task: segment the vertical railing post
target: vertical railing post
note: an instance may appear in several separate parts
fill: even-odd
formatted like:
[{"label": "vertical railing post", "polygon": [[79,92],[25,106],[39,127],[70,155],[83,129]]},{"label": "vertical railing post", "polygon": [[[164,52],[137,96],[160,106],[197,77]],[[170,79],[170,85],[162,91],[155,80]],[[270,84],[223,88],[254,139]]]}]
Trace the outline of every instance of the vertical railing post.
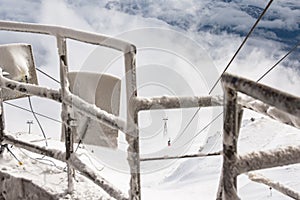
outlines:
[{"label": "vertical railing post", "polygon": [[241,112],[239,113],[239,108],[237,104],[237,92],[234,90],[225,86],[224,97],[225,102],[224,103],[224,116],[223,139],[223,155],[222,182],[222,199],[227,200],[234,200],[239,199],[237,195],[237,188],[236,181],[237,177],[233,173],[233,169],[236,162],[238,133],[239,123],[239,115],[242,116]]},{"label": "vertical railing post", "polygon": [[140,166],[139,143],[138,119],[138,112],[134,108],[132,104],[132,99],[137,97],[136,73],[136,64],[135,62],[136,50],[134,46],[132,46],[132,49],[125,53],[125,62],[126,84],[127,106],[127,124],[135,124],[135,127],[127,127],[126,139],[128,143],[128,157],[127,159],[130,167],[130,171],[131,175],[130,183],[129,200],[141,200],[140,172]]},{"label": "vertical railing post", "polygon": [[[4,133],[5,124],[4,119],[4,115],[3,100],[2,93],[2,89],[0,86],[0,145],[2,145],[2,144]],[[2,70],[0,67],[0,71],[2,77]]]},{"label": "vertical railing post", "polygon": [[73,182],[74,169],[71,167],[70,160],[71,155],[73,152],[73,139],[71,125],[71,120],[72,120],[70,112],[71,105],[67,105],[64,100],[66,97],[68,93],[69,87],[69,85],[67,77],[68,68],[67,59],[67,52],[66,41],[65,37],[57,36],[57,44],[59,56],[60,70],[61,95],[62,101],[62,110],[61,115],[63,123],[62,126],[62,130],[65,137],[66,158],[67,164],[68,187],[68,193],[72,193],[74,189]]}]

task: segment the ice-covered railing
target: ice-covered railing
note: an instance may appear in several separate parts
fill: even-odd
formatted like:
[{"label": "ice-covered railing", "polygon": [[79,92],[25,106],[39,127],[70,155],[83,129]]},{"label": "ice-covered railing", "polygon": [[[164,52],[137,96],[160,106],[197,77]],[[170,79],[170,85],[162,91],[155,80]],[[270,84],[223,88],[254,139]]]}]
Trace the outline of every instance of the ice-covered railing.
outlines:
[{"label": "ice-covered railing", "polygon": [[[25,94],[34,95],[56,101],[62,103],[62,118],[64,129],[66,152],[41,147],[20,141],[5,134],[3,120],[0,124],[0,140],[34,152],[49,156],[67,163],[68,167],[68,189],[71,193],[73,189],[73,169],[77,170],[100,186],[112,197],[116,199],[127,199],[126,195],[109,183],[109,182],[90,170],[77,157],[73,152],[73,145],[71,129],[73,125],[71,115],[72,108],[76,108],[79,112],[111,127],[120,130],[126,134],[126,139],[128,143],[128,161],[130,168],[131,177],[130,182],[129,199],[136,200],[141,200],[140,169],[140,161],[153,160],[162,158],[148,158],[140,159],[139,148],[138,113],[143,110],[158,109],[168,109],[198,107],[223,106],[223,98],[216,96],[196,97],[198,96],[186,97],[164,97],[142,98],[137,96],[136,77],[136,49],[134,45],[117,39],[102,35],[80,31],[63,27],[23,23],[0,21],[0,30],[26,32],[50,35],[56,37],[60,67],[60,78],[61,86],[60,90],[56,90],[29,84],[17,82],[6,78],[0,75],[0,87],[18,91]],[[69,89],[69,83],[67,77],[68,69],[66,40],[68,39],[103,46],[123,52],[124,56],[126,89],[127,111],[127,121],[124,121],[120,118],[90,104],[79,97],[71,93]],[[223,154],[224,158],[224,165],[231,167],[232,159],[240,160],[234,172],[223,170],[223,176],[232,177],[226,181],[231,184],[221,187],[220,194],[224,190],[226,194],[233,194],[233,197],[237,198],[236,193],[232,193],[227,187],[234,186],[235,178],[239,173],[243,173],[242,169],[253,170],[252,168],[243,167],[244,164],[250,161],[246,156],[237,158],[229,152],[236,149],[236,144],[237,138],[229,136],[234,133],[227,130],[234,130],[236,135],[242,115],[241,106],[252,109],[283,122],[299,128],[299,114],[295,116],[292,112],[281,113],[282,107],[278,106],[276,100],[274,105],[261,96],[269,93],[263,93],[259,97],[251,95],[254,99],[246,99],[242,98],[238,100],[235,98],[228,98],[228,91],[233,92],[240,89],[235,84],[233,89],[227,89],[233,87],[228,79],[236,81],[241,79],[225,75],[222,79],[226,85],[225,100],[226,98],[226,108],[231,108],[225,110],[224,136],[226,147],[223,152],[217,152],[210,155],[203,154],[187,155],[182,156],[183,158],[188,157],[211,156]],[[285,164],[290,161],[279,160],[280,164]],[[269,163],[265,164],[262,161],[264,167],[270,167]],[[289,151],[293,157],[293,152],[285,149],[283,151]],[[251,83],[254,87],[258,87],[257,84]],[[257,168],[262,167],[258,165],[253,165]],[[258,103],[255,99],[263,101]],[[281,154],[281,151],[275,153]]]},{"label": "ice-covered railing", "polygon": [[[60,67],[60,78],[61,86],[60,90],[56,90],[29,84],[17,82],[6,78],[0,75],[0,87],[18,91],[25,94],[34,95],[63,103],[62,104],[62,118],[66,147],[66,152],[59,152],[43,148],[26,143],[4,135],[4,124],[1,122],[1,140],[40,154],[46,155],[66,162],[68,167],[68,189],[71,193],[73,189],[73,172],[72,167],[81,172],[100,186],[110,195],[116,199],[126,199],[125,195],[115,188],[105,180],[86,168],[83,163],[78,164],[80,160],[76,156],[73,152],[73,145],[71,127],[73,125],[71,115],[71,109],[75,108],[81,113],[101,122],[110,127],[120,130],[126,134],[126,139],[128,143],[128,160],[131,176],[130,182],[129,199],[137,200],[141,199],[140,170],[139,140],[138,123],[138,112],[143,110],[156,109],[165,109],[215,106],[220,105],[221,100],[217,97],[165,97],[145,98],[137,97],[136,78],[136,47],[132,44],[117,39],[102,35],[80,31],[63,27],[27,23],[23,23],[0,21],[0,30],[10,31],[25,32],[50,35],[56,37]],[[66,39],[78,40],[77,41],[108,47],[123,52],[124,56],[126,89],[127,111],[127,121],[124,121],[120,118],[90,104],[79,97],[71,93],[69,89],[69,83],[67,78],[68,68]],[[77,160],[76,164],[73,160]]]},{"label": "ice-covered railing", "polygon": [[[237,155],[237,143],[239,134],[239,130],[242,116],[242,111],[241,107],[238,103],[237,91],[243,93],[263,102],[267,105],[272,106],[289,116],[293,116],[296,121],[300,119],[300,98],[252,81],[225,73],[222,77],[222,81],[224,88],[224,115],[223,138],[223,165],[219,188],[217,199],[232,200],[239,199],[237,193],[237,176],[240,174],[255,170],[263,169],[286,165],[300,163],[300,146],[290,146],[273,150],[252,152],[245,155]],[[276,189],[296,199],[299,193],[295,192],[291,192],[291,189],[282,187],[278,183]],[[263,182],[271,184],[274,182],[266,179]]]},{"label": "ice-covered railing", "polygon": [[[142,110],[157,109],[185,108],[192,107],[212,106],[219,105],[220,100],[211,96],[205,97],[167,97],[143,98],[137,97],[136,78],[136,62],[135,58],[136,52],[136,47],[132,44],[117,39],[102,35],[75,30],[63,27],[25,23],[0,21],[0,30],[10,31],[25,32],[50,35],[56,37],[60,67],[60,78],[61,86],[60,91],[34,85],[17,82],[0,76],[0,87],[15,90],[25,94],[34,95],[57,101],[62,103],[62,118],[66,147],[66,152],[60,152],[35,146],[4,135],[4,124],[1,122],[1,140],[40,154],[46,155],[66,162],[68,167],[68,189],[71,193],[73,189],[73,168],[77,169],[104,189],[110,195],[116,199],[126,199],[125,195],[115,188],[105,180],[89,170],[80,161],[73,152],[73,145],[71,127],[73,125],[71,115],[71,109],[75,108],[80,112],[113,128],[120,130],[126,134],[126,139],[128,143],[128,161],[130,168],[131,178],[130,182],[129,199],[139,200],[141,197],[140,174],[139,138],[138,125],[138,112]],[[83,42],[106,47],[121,51],[124,55],[126,81],[127,121],[124,121],[120,118],[90,104],[70,92],[69,87],[69,83],[67,77],[68,69],[66,39],[71,39]]]},{"label": "ice-covered railing", "polygon": [[9,31],[24,32],[50,35],[56,37],[60,67],[60,78],[61,86],[60,91],[29,84],[21,83],[7,79],[2,76],[0,81],[1,87],[19,91],[25,94],[35,95],[57,101],[62,103],[62,119],[65,133],[66,152],[60,152],[35,146],[12,138],[5,135],[4,124],[1,116],[2,122],[0,126],[1,132],[1,141],[15,145],[40,154],[47,155],[66,162],[68,167],[68,189],[71,193],[73,189],[73,168],[77,169],[104,189],[110,195],[116,199],[127,199],[126,195],[122,194],[119,190],[115,188],[105,180],[89,170],[73,153],[73,143],[71,135],[71,129],[72,123],[71,114],[71,108],[74,107],[84,114],[96,119],[109,126],[115,128],[124,132],[129,145],[128,152],[128,159],[131,171],[131,175],[129,199],[140,199],[140,179],[139,168],[138,135],[136,126],[131,124],[138,124],[134,122],[132,112],[128,111],[128,117],[126,122],[118,117],[108,113],[88,103],[70,92],[67,76],[68,69],[66,40],[70,39],[78,41],[108,47],[120,51],[124,53],[124,57],[126,73],[126,83],[127,103],[136,95],[135,66],[135,59],[136,49],[134,45],[124,41],[113,38],[108,36],[80,31],[63,27],[56,26],[14,22],[0,21],[0,30]]}]

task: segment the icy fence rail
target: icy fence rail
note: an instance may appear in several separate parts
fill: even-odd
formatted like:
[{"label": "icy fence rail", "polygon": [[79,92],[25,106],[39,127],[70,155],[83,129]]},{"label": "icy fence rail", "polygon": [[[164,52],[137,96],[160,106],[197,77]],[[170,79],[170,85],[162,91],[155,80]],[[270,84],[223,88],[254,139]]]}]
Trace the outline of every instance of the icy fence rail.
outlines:
[{"label": "icy fence rail", "polygon": [[[242,173],[245,173],[250,171],[298,163],[300,163],[300,146],[290,146],[273,150],[253,152],[242,156],[237,154],[237,143],[239,134],[239,130],[242,116],[242,110],[240,105],[238,105],[238,99],[237,92],[241,92],[270,106],[273,106],[284,114],[284,111],[290,119],[299,120],[300,116],[300,98],[291,95],[267,86],[242,78],[225,73],[222,77],[222,83],[224,87],[224,115],[223,138],[223,164],[217,199],[232,200],[239,199],[237,192],[237,176]],[[299,194],[278,184],[277,184],[275,188],[287,195],[294,197]],[[273,184],[272,182],[266,179],[264,179],[263,183]],[[295,118],[291,118],[292,115]],[[293,125],[297,127],[296,124]]]}]

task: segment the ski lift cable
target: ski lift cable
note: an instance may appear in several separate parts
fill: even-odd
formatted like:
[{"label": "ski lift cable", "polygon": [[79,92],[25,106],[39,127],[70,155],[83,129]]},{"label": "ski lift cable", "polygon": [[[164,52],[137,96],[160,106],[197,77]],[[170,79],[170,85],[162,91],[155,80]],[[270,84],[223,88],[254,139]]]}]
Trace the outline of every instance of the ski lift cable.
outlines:
[{"label": "ski lift cable", "polygon": [[[32,111],[28,109],[18,105],[8,102],[3,102],[3,103],[8,105],[19,109],[25,111],[32,113]],[[43,117],[58,123],[62,123],[62,122],[56,119],[40,113],[36,112],[33,112],[37,115]]]},{"label": "ski lift cable", "polygon": [[[242,48],[260,21],[270,6],[272,4],[273,0],[270,0],[269,2],[261,14],[252,27],[246,36],[237,50],[225,68],[212,87],[209,92],[209,96],[211,94],[217,85],[221,78],[224,73],[225,73],[232,63]],[[201,109],[201,107],[199,107],[189,121],[184,128],[180,135],[183,135],[184,133],[190,125],[197,115]]]},{"label": "ski lift cable", "polygon": [[[287,57],[299,47],[300,43],[300,41],[289,51],[280,59],[268,70],[261,76],[258,78],[256,82],[258,83],[259,82],[267,75],[273,70]],[[183,146],[194,140],[194,138],[195,138],[199,135],[214,122],[224,113],[222,112],[219,114],[213,119],[205,126],[194,136],[188,141],[184,144],[180,146]]]},{"label": "ski lift cable", "polygon": [[258,82],[262,79],[270,72],[280,63],[294,51],[299,47],[300,43],[300,40],[291,50],[276,63],[268,70],[256,81]]},{"label": "ski lift cable", "polygon": [[51,79],[59,84],[60,84],[60,81],[59,81],[52,76],[38,68],[36,68],[37,71],[41,73],[47,77]]},{"label": "ski lift cable", "polygon": [[258,24],[259,22],[262,18],[270,6],[272,4],[273,0],[270,0],[269,2],[259,17],[256,21],[255,23],[250,30],[241,44],[237,50],[234,55],[229,62],[225,68],[222,73],[217,80],[211,89],[210,88],[209,94],[213,93],[212,92],[215,88],[217,84],[220,80],[222,76],[227,70],[240,51],[252,33]]},{"label": "ski lift cable", "polygon": [[184,146],[186,145],[192,141],[205,130],[219,118],[223,113],[222,111],[221,113],[220,113],[207,124],[195,135],[189,140],[182,145],[180,146]]}]

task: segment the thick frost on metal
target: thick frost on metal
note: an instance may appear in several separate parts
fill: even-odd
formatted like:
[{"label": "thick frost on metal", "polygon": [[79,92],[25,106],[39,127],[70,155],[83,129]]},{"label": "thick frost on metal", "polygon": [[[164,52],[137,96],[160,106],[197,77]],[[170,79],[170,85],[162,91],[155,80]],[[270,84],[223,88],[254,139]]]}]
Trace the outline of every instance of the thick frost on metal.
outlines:
[{"label": "thick frost on metal", "polygon": [[[127,130],[127,126],[128,126],[124,120],[97,107],[96,105],[88,103],[79,97],[69,92],[67,96],[64,101],[68,104],[73,106],[74,108],[78,109],[79,112],[85,114],[93,119],[97,120],[110,127],[115,129],[122,130],[125,134]],[[132,125],[128,127],[133,129],[136,126]]]},{"label": "thick frost on metal", "polygon": [[238,102],[245,108],[252,110],[265,115],[280,122],[293,126],[297,128],[300,128],[300,118],[280,110],[273,106],[271,106],[259,100],[254,99],[250,97],[244,96],[242,97],[240,97]]},{"label": "thick frost on metal", "polygon": [[[0,30],[15,31],[51,35],[55,37],[57,41],[57,45],[60,67],[60,72],[61,88],[60,92],[53,96],[47,90],[43,91],[43,88],[35,88],[30,85],[26,85],[20,84],[3,79],[1,79],[1,86],[12,90],[19,91],[25,94],[32,94],[50,99],[57,100],[62,102],[62,114],[63,127],[62,129],[66,139],[65,145],[66,147],[65,158],[68,168],[68,191],[72,193],[73,187],[72,171],[70,160],[73,152],[72,129],[74,129],[74,120],[71,115],[72,108],[78,109],[82,113],[93,119],[97,120],[108,126],[122,131],[127,134],[126,138],[129,144],[128,151],[128,160],[131,171],[130,191],[129,193],[130,199],[140,199],[140,182],[139,143],[139,139],[137,125],[137,113],[135,113],[130,105],[129,111],[127,123],[126,123],[121,119],[98,108],[88,103],[77,96],[70,93],[68,80],[66,75],[68,71],[67,56],[66,39],[71,39],[87,43],[108,47],[123,52],[125,56],[126,82],[128,104],[132,96],[136,97],[136,88],[135,59],[136,47],[132,44],[108,36],[80,31],[57,26],[46,25],[42,25],[27,23],[12,22],[0,21]],[[56,94],[54,90],[52,94]],[[26,143],[22,144],[26,146]],[[48,154],[42,150],[46,154]]]},{"label": "thick frost on metal", "polygon": [[62,102],[61,95],[60,91],[59,91],[45,87],[43,87],[32,84],[23,83],[12,80],[4,77],[0,75],[0,86],[3,88],[5,88],[12,91],[16,91],[21,94],[32,95],[39,96],[37,97],[47,98],[58,102]]},{"label": "thick frost on metal", "polygon": [[141,200],[141,191],[140,168],[139,140],[138,121],[138,113],[134,107],[134,100],[137,96],[136,75],[136,65],[135,61],[136,51],[130,51],[125,54],[125,60],[126,82],[126,88],[127,110],[127,125],[135,124],[133,127],[127,127],[126,133],[126,139],[128,143],[128,147],[127,150],[128,154],[127,159],[129,164],[131,176],[130,181],[129,199],[134,200]]},{"label": "thick frost on metal", "polygon": [[190,97],[177,97],[161,96],[163,97],[158,97],[148,98],[136,97],[138,98],[134,99],[134,104],[135,110],[138,110],[167,109],[183,108],[202,107],[221,106],[223,103],[223,99],[221,96],[217,96],[197,97],[198,96]]},{"label": "thick frost on metal", "polygon": [[275,107],[280,110],[295,116],[296,117],[300,117],[300,98],[286,93],[281,91],[262,84],[257,83],[253,81],[235,76],[225,73],[222,77],[222,81],[226,87],[229,87],[237,91],[241,92],[261,101],[265,103]]},{"label": "thick frost on metal", "polygon": [[0,21],[0,30],[27,32],[35,33],[44,34],[63,37],[73,39],[79,41],[107,47],[124,52],[132,51],[136,50],[135,46],[131,44],[121,40],[104,35],[92,33],[76,30],[69,28],[58,26],[48,25],[44,25],[29,23],[14,22]]},{"label": "thick frost on metal", "polygon": [[243,173],[256,170],[269,168],[286,165],[300,163],[300,146],[287,146],[289,147],[274,149],[275,150],[263,151],[258,151],[238,156],[237,162],[235,163],[236,169],[235,167],[235,172],[237,175]]},{"label": "thick frost on metal", "polygon": [[300,193],[299,193],[288,187],[278,182],[276,182],[267,178],[260,174],[256,173],[249,173],[248,176],[250,180],[260,183],[264,184],[282,193],[294,199],[300,199]]},{"label": "thick frost on metal", "polygon": [[238,111],[237,96],[237,92],[229,88],[225,88],[224,93],[224,115],[223,138],[223,158],[222,177],[221,182],[222,190],[221,194],[223,199],[228,200],[234,200],[239,199],[237,195],[236,175],[233,172],[233,167],[236,161],[237,151],[238,131]]}]

